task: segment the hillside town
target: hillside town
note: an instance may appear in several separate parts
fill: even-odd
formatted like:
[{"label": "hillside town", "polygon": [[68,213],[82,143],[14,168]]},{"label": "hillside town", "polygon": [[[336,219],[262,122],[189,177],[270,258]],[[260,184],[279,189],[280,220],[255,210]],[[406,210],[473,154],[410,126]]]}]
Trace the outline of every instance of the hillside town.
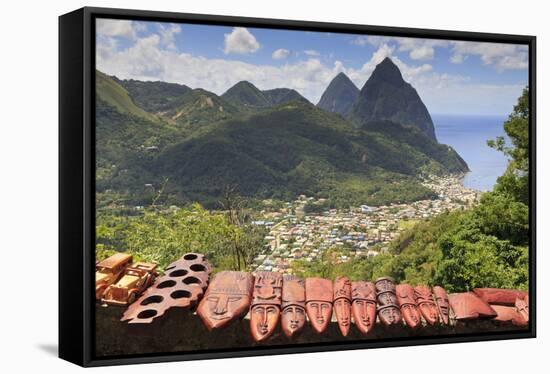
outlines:
[{"label": "hillside town", "polygon": [[302,195],[294,201],[286,203],[285,207],[273,212],[265,213],[262,220],[256,220],[254,224],[266,227],[269,231],[265,238],[265,247],[263,252],[255,258],[251,270],[256,271],[272,271],[286,273],[292,273],[291,262],[298,260],[310,262],[320,259],[324,251],[331,249],[340,249],[336,262],[345,262],[355,257],[367,256],[371,257],[387,251],[389,243],[398,237],[402,231],[412,226],[418,221],[435,216],[444,212],[468,208],[480,198],[480,192],[462,186],[462,176],[432,177],[424,181],[424,185],[438,194],[437,200],[422,200],[407,204],[394,204],[375,207],[364,205],[347,209],[330,209],[317,213],[306,213],[306,206],[323,205],[326,199],[316,199]]}]

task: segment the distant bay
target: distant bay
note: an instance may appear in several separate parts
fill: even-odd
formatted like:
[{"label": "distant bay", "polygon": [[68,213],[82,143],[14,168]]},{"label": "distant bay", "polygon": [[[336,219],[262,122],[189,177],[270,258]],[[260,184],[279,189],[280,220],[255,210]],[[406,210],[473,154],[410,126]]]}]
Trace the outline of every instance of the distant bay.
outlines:
[{"label": "distant bay", "polygon": [[487,146],[487,140],[494,139],[498,136],[505,136],[503,124],[507,117],[503,116],[437,115],[431,115],[435,126],[436,136],[439,142],[453,147],[467,163],[471,171],[464,177],[464,183],[466,187],[482,191],[491,191],[497,179],[505,170],[508,162],[506,157],[501,153]]}]

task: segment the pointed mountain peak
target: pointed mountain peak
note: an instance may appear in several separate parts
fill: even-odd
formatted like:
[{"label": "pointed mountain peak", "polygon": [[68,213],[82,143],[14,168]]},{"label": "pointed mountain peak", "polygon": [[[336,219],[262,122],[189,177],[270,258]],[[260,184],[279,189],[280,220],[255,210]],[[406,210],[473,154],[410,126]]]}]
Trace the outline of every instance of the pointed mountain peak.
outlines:
[{"label": "pointed mountain peak", "polygon": [[356,101],[359,95],[359,90],[345,73],[341,72],[332,79],[322,96],[317,106],[325,110],[343,115],[346,115]]},{"label": "pointed mountain peak", "polygon": [[386,57],[383,61],[378,64],[360,92],[359,98],[350,112],[350,117],[366,129],[372,123],[385,120],[395,122],[404,126],[416,127],[432,140],[436,141],[434,125],[429,112],[414,88],[403,80],[400,70],[390,58]]},{"label": "pointed mountain peak", "polygon": [[370,78],[368,79],[382,80],[395,85],[401,85],[405,83],[403,79],[402,75],[397,65],[388,57],[387,57],[376,66]]},{"label": "pointed mountain peak", "polygon": [[260,91],[257,87],[248,81],[244,80],[238,82],[228,89],[228,91],[235,89],[242,88],[247,88],[256,90]]}]

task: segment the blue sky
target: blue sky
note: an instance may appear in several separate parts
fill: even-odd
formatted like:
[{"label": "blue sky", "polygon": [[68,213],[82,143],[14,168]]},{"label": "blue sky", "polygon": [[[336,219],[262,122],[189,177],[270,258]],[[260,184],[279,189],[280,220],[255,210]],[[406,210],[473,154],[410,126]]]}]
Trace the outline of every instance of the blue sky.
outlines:
[{"label": "blue sky", "polygon": [[284,87],[294,88],[315,104],[332,78],[340,72],[346,73],[359,88],[363,86],[377,64],[385,57],[390,57],[399,67],[405,79],[415,87],[431,113],[485,115],[504,115],[509,113],[528,80],[527,47],[519,45],[436,40],[377,36],[199,25],[142,22],[102,19],[97,23],[97,69],[118,77],[145,80],[159,80],[184,84],[194,88],[200,87],[221,94],[239,80],[248,80],[261,89]]}]

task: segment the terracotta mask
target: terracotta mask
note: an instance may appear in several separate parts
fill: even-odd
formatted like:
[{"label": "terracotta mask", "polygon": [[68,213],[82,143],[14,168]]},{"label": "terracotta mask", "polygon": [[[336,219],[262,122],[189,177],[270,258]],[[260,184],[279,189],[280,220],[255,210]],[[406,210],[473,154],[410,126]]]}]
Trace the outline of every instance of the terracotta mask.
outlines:
[{"label": "terracotta mask", "polygon": [[204,297],[197,308],[197,313],[203,321],[207,328],[210,330],[222,327],[226,325],[234,319],[240,317],[248,311],[251,300],[252,289],[253,285],[253,276],[249,273],[233,271],[223,271],[217,274],[209,286]]},{"label": "terracotta mask", "polygon": [[467,320],[481,318],[494,318],[497,314],[488,304],[477,296],[472,292],[466,292],[464,293],[453,294],[449,295],[449,303],[453,311],[456,320]]},{"label": "terracotta mask", "polygon": [[398,303],[400,307],[401,314],[403,318],[409,327],[414,328],[418,327],[421,323],[421,319],[420,312],[416,303],[414,293],[414,288],[407,284],[401,284],[396,286],[396,291]]},{"label": "terracotta mask", "polygon": [[354,322],[356,326],[361,333],[366,334],[373,328],[376,321],[376,296],[374,283],[369,282],[360,281],[351,283],[352,293],[352,313]]},{"label": "terracotta mask", "polygon": [[392,325],[398,325],[401,321],[401,316],[398,304],[397,306],[396,289],[395,284],[392,278],[388,277],[384,277],[376,280],[375,285],[378,308],[378,315],[382,323],[387,326]]},{"label": "terracotta mask", "polygon": [[515,306],[518,312],[527,323],[529,320],[529,299],[527,294],[524,298],[520,298],[516,299]]},{"label": "terracotta mask", "polygon": [[285,274],[283,278],[282,301],[282,307],[281,324],[283,332],[287,337],[291,337],[302,330],[305,324],[306,317],[305,306],[306,299],[305,296],[305,285],[304,280],[293,275]]},{"label": "terracotta mask", "polygon": [[433,287],[433,292],[435,296],[437,306],[443,323],[445,324],[449,324],[449,299],[445,289],[439,286]]},{"label": "terracotta mask", "polygon": [[487,288],[476,288],[472,291],[484,301],[489,304],[511,306],[515,306],[516,299],[523,299],[527,296],[527,292],[518,290],[507,289]]},{"label": "terracotta mask", "polygon": [[266,339],[271,336],[275,329],[279,320],[281,304],[283,277],[281,273],[267,272],[257,272],[255,278],[253,297],[250,313],[250,325],[252,337],[256,341],[261,341]]},{"label": "terracotta mask", "polygon": [[306,313],[313,328],[317,333],[321,333],[325,331],[331,319],[332,313],[333,288],[331,280],[319,278],[306,278],[305,282],[306,296]]},{"label": "terracotta mask", "polygon": [[349,332],[351,321],[351,284],[350,280],[346,277],[337,277],[334,283],[334,306],[334,310],[341,334],[344,336],[347,336]]},{"label": "terracotta mask", "polygon": [[416,286],[414,289],[415,299],[418,306],[422,315],[427,323],[431,325],[436,324],[439,320],[439,313],[433,297],[430,288],[426,286]]}]

